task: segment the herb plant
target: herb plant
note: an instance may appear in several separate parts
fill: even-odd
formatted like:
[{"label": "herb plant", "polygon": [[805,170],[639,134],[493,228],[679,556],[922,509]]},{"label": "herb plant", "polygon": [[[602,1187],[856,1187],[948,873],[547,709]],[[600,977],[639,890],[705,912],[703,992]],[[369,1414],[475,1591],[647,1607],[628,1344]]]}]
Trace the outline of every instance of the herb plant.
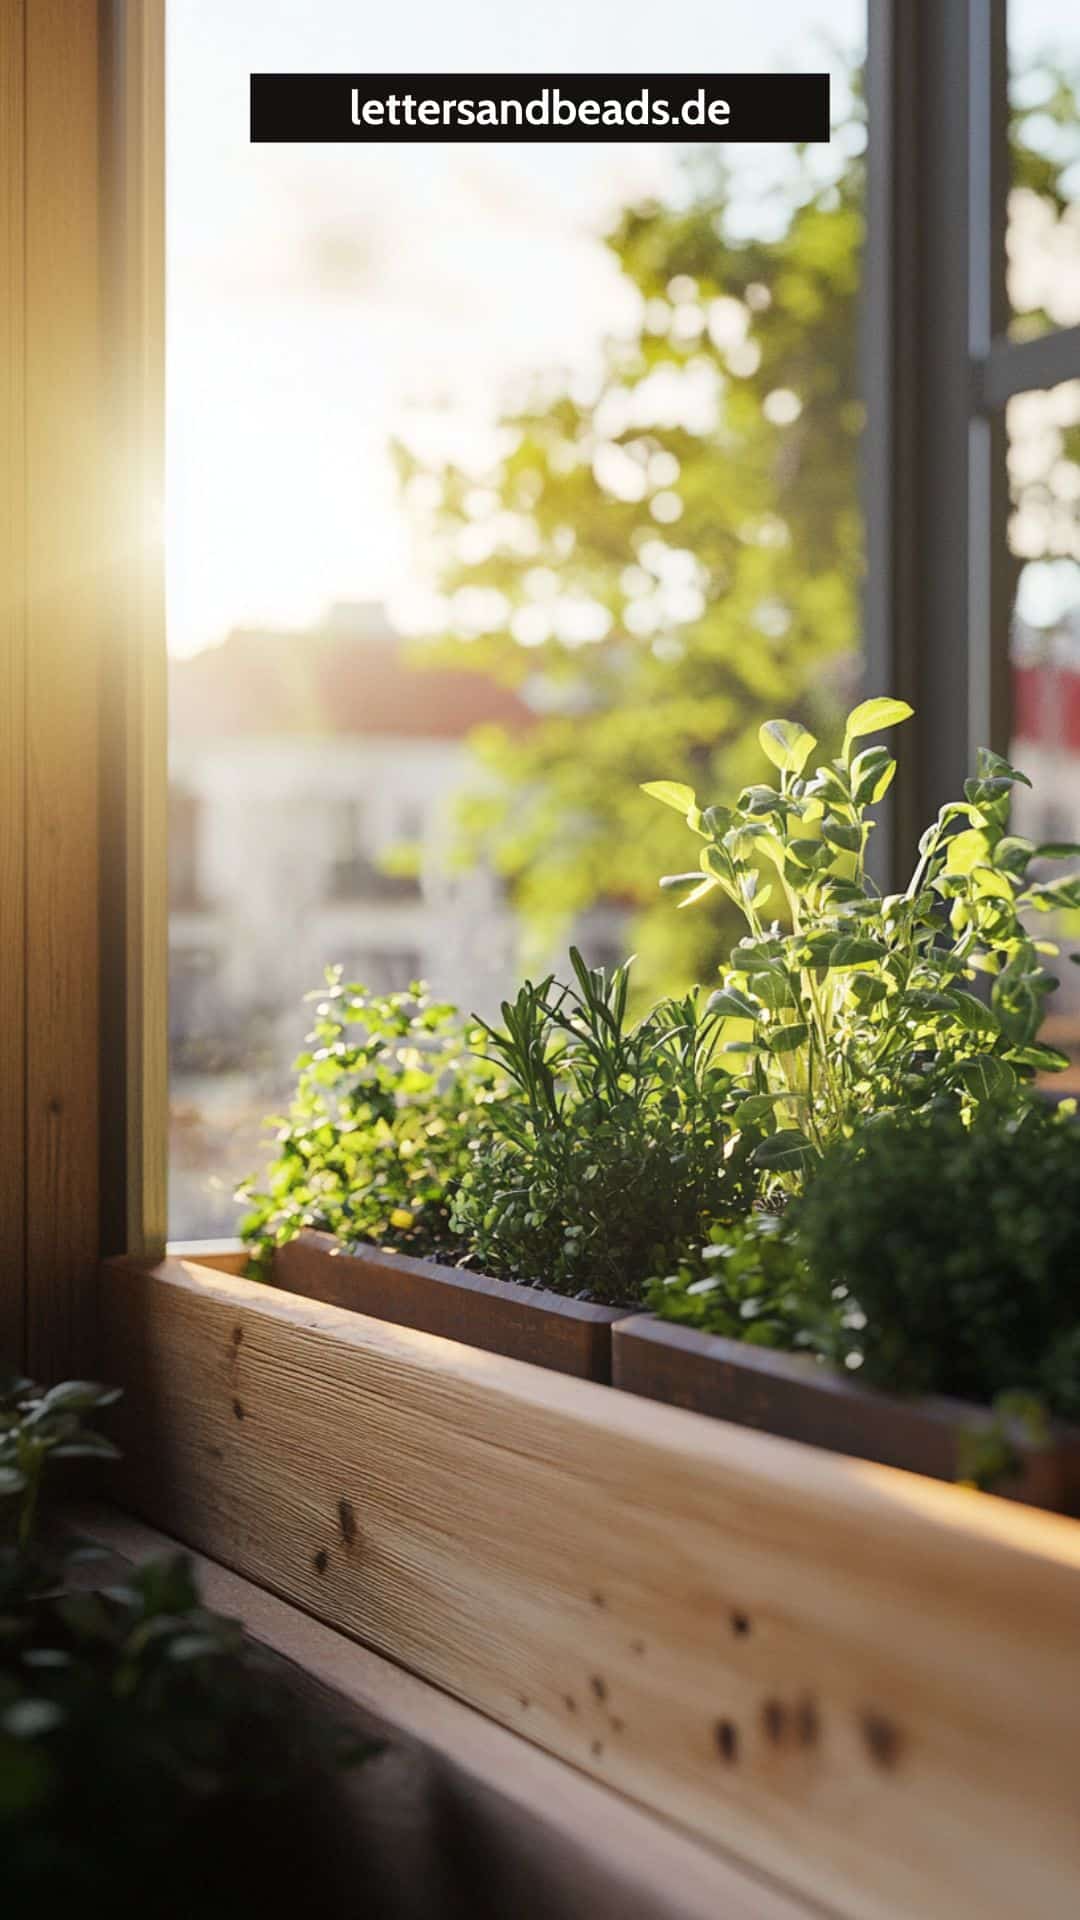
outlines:
[{"label": "herb plant", "polygon": [[805,1269],[808,1301],[827,1307],[843,1289],[843,1312],[821,1318],[826,1353],[843,1364],[858,1366],[857,1379],[895,1392],[942,1393],[988,1405],[1004,1393],[1034,1394],[1053,1414],[1080,1421],[1080,1133],[1068,1112],[1029,1095],[1018,1114],[982,1110],[969,1121],[953,1103],[918,1113],[883,1115],[831,1149],[803,1196],[792,1205],[792,1226]]},{"label": "herb plant", "polygon": [[759,1211],[718,1225],[715,1233],[703,1242],[684,1249],[669,1274],[650,1281],[645,1304],[661,1317],[706,1333],[773,1348],[792,1349],[815,1344],[808,1325],[802,1267],[787,1213]]},{"label": "herb plant", "polygon": [[1022,916],[1080,905],[1080,878],[1047,883],[1028,874],[1031,863],[1080,853],[1074,845],[1039,845],[1007,831],[1010,791],[1027,777],[986,749],[962,799],[945,805],[919,842],[918,859],[906,889],[882,897],[865,868],[873,805],[885,795],[896,769],[887,748],[859,742],[911,715],[903,701],[875,697],[849,714],[840,756],[806,772],[816,741],[798,722],[774,719],[760,729],[761,745],[779,778],[745,788],[734,805],[701,806],[689,786],[653,782],[644,790],[680,813],[702,844],[697,871],[668,877],[661,885],[686,892],[685,907],[718,890],[740,909],[747,932],[733,948],[710,1006],[726,1023],[720,1050],[740,1065],[732,1097],[738,1122],[765,1132],[753,1155],[767,1186],[791,1190],[824,1151],[868,1115],[922,1107],[944,1093],[954,1093],[965,1108],[1016,1101],[1020,1082],[1066,1058],[1036,1041],[1046,997],[1056,983],[1041,962],[1056,947],[1030,937]]},{"label": "herb plant", "polygon": [[273,1912],[316,1895],[332,1906],[337,1880],[330,1820],[341,1765],[364,1755],[315,1722],[262,1653],[245,1640],[240,1625],[203,1607],[189,1561],[181,1553],[150,1562],[97,1589],[85,1586],[86,1563],[110,1557],[40,1529],[41,1493],[49,1463],[73,1457],[116,1457],[116,1448],[86,1425],[84,1416],[111,1403],[118,1394],[85,1382],[65,1382],[46,1391],[23,1379],[0,1386],[0,1844],[6,1898],[13,1911],[176,1915],[235,1913],[261,1896]]},{"label": "herb plant", "polygon": [[370,1241],[421,1255],[446,1253],[455,1247],[449,1218],[452,1192],[469,1164],[469,1145],[498,1089],[498,1073],[482,1056],[482,1033],[465,1025],[451,1005],[430,1000],[422,984],[385,996],[372,996],[360,985],[343,983],[340,968],[328,969],[326,989],[307,997],[318,1004],[308,1048],[296,1061],[297,1085],[286,1117],[272,1119],[278,1151],[261,1190],[251,1183],[239,1192],[250,1206],[240,1230],[259,1260],[307,1226],[336,1232],[347,1246]]},{"label": "herb plant", "polygon": [[602,1302],[627,1303],[639,1300],[644,1280],[689,1236],[700,1235],[705,1220],[728,1217],[750,1205],[754,1182],[746,1167],[751,1141],[736,1142],[728,1116],[731,1078],[713,1059],[718,1017],[701,1013],[698,995],[662,1002],[636,1024],[627,1018],[629,968],[590,969],[572,948],[573,984],[527,982],[503,1010],[503,1027],[486,1026],[488,1056],[504,1070],[512,1090],[494,1107],[454,1202],[451,1226],[480,1266],[499,1277],[538,1282],[561,1293],[585,1293]]},{"label": "herb plant", "polygon": [[3,1536],[3,1521],[14,1515],[13,1542],[4,1541],[4,1551],[10,1556],[13,1548],[26,1555],[31,1546],[43,1478],[49,1461],[76,1458],[118,1459],[118,1451],[110,1440],[86,1424],[84,1416],[115,1403],[120,1391],[84,1381],[65,1381],[46,1391],[26,1379],[15,1377],[0,1383],[0,1499],[12,1503],[0,1510],[0,1540]]}]

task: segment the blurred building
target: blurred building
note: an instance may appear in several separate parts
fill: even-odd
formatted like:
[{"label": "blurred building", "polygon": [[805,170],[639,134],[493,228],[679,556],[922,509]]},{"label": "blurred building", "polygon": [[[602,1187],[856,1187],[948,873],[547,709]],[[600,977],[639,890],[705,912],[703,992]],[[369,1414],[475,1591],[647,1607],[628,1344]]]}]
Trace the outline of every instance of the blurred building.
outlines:
[{"label": "blurred building", "polygon": [[[1011,638],[1013,731],[1010,755],[1033,785],[1014,789],[1012,828],[1038,843],[1080,842],[1080,603],[1066,610],[1054,624],[1039,628],[1015,618]],[[1063,957],[1080,949],[1080,914],[1068,913],[1034,919],[1032,932],[1060,943],[1063,962],[1052,967],[1061,982],[1051,1003],[1045,1036],[1073,1055],[1074,1069],[1055,1084],[1071,1092],[1080,1090],[1080,969]],[[1078,869],[1079,861],[1048,863],[1046,875],[1055,878]]]},{"label": "blurred building", "polygon": [[1039,841],[1080,841],[1080,605],[1069,609],[1053,627],[1036,628],[1016,619],[1012,639],[1013,673],[1013,748],[1018,765],[1032,780],[1032,790],[1017,789],[1013,818],[1018,830]]},{"label": "blurred building", "polygon": [[[376,991],[400,988],[419,976],[464,1010],[493,1015],[519,975],[521,932],[501,880],[488,866],[454,867],[455,799],[481,776],[467,739],[477,725],[527,729],[532,711],[520,696],[480,674],[415,666],[378,603],[336,605],[316,628],[299,632],[234,631],[220,646],[170,664],[170,1035],[173,1140],[170,1213],[174,1237],[234,1231],[230,1182],[207,1185],[207,1169],[224,1165],[241,1177],[257,1163],[262,1116],[282,1101],[311,1012],[301,1002],[332,962]],[[623,958],[623,917],[618,908],[599,907],[576,932],[592,961]]]}]

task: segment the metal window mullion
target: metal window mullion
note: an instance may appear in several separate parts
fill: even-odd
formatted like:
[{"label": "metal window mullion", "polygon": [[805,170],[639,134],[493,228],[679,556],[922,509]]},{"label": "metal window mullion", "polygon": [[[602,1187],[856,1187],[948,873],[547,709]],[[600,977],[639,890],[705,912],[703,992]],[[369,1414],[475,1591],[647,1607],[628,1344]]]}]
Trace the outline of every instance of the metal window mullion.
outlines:
[{"label": "metal window mullion", "polygon": [[1003,418],[980,407],[981,379],[1005,325],[1004,231],[1007,185],[1007,106],[1005,0],[874,0],[869,10],[868,106],[869,158],[867,263],[864,289],[867,444],[864,473],[868,568],[865,608],[867,690],[895,691],[914,705],[917,718],[903,752],[877,872],[885,880],[909,868],[918,830],[959,787],[979,743],[1001,746],[1008,722],[1007,628],[1009,599]]},{"label": "metal window mullion", "polygon": [[1006,424],[1002,410],[981,411],[982,371],[1007,326],[1005,244],[1009,174],[1008,131],[1008,50],[1005,0],[968,0],[969,147],[968,218],[970,391],[969,478],[968,734],[970,752],[981,743],[1006,752],[1010,725],[1009,626],[1017,571],[1007,548]]}]

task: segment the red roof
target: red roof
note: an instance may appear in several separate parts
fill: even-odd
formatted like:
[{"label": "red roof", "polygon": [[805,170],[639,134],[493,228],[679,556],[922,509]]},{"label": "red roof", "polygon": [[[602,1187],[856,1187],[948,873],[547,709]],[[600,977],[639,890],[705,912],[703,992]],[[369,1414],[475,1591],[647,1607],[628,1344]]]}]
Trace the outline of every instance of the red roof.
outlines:
[{"label": "red roof", "polygon": [[1044,747],[1080,751],[1080,672],[1068,666],[1048,663],[1013,666],[1013,733],[1015,738],[1035,742]]},{"label": "red roof", "polygon": [[170,730],[174,740],[276,735],[368,735],[457,740],[479,725],[494,724],[518,731],[535,718],[519,695],[483,674],[462,667],[426,666],[408,658],[407,644],[391,629],[380,606],[364,605],[334,609],[322,625],[304,632],[235,629],[221,645],[170,663]]}]

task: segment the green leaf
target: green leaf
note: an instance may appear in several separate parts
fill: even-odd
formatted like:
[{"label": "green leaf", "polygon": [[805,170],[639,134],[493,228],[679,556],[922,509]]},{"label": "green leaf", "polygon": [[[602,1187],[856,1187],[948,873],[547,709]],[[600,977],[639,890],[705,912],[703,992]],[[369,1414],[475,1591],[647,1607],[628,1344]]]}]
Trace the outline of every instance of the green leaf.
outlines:
[{"label": "green leaf", "polygon": [[972,872],[976,866],[984,865],[989,855],[989,843],[985,833],[974,829],[968,829],[953,836],[946,842],[944,869],[946,873],[963,875]]},{"label": "green leaf", "polygon": [[989,749],[984,747],[977,750],[977,776],[980,783],[992,785],[998,781],[1003,781],[1009,785],[1020,783],[1030,788],[1032,784],[1028,776],[1010,764],[1006,759]]},{"label": "green leaf", "polygon": [[685,894],[678,904],[678,911],[695,904],[713,892],[721,883],[712,876],[708,876],[696,886],[692,892]]},{"label": "green leaf", "polygon": [[884,746],[878,745],[865,749],[856,755],[852,762],[851,769],[853,798],[857,805],[863,806],[878,802],[889,788],[896,773],[896,762]]},{"label": "green leaf", "polygon": [[760,1017],[761,1008],[738,989],[727,987],[718,990],[712,994],[707,1002],[706,1011],[711,1014],[717,1014],[724,1018],[737,1018],[755,1021]]},{"label": "green leaf", "polygon": [[1080,843],[1072,842],[1045,842],[1034,846],[1030,857],[1038,859],[1063,859],[1080,858]]},{"label": "green leaf", "polygon": [[851,741],[871,733],[887,729],[913,716],[913,709],[908,703],[888,696],[877,696],[862,702],[849,714],[845,730],[843,756],[847,761]]},{"label": "green leaf", "polygon": [[685,817],[696,806],[696,796],[693,789],[681,783],[669,781],[643,783],[641,790],[645,793],[672,808]]},{"label": "green leaf", "polygon": [[848,991],[859,1007],[865,1010],[877,1004],[887,996],[888,990],[886,982],[876,975],[856,972],[848,985]]},{"label": "green leaf", "polygon": [[1012,1067],[998,1056],[991,1054],[981,1054],[960,1062],[953,1068],[951,1077],[979,1102],[992,1101],[1008,1094],[1016,1087],[1016,1076]]},{"label": "green leaf", "polygon": [[759,741],[768,759],[782,772],[800,773],[817,743],[815,737],[799,723],[782,719],[775,719],[763,723],[759,730]]},{"label": "green leaf", "polygon": [[751,1157],[752,1164],[764,1170],[775,1172],[791,1172],[804,1171],[814,1160],[814,1149],[804,1133],[797,1129],[781,1129],[758,1144]]},{"label": "green leaf", "polygon": [[1080,877],[1064,879],[1033,891],[1032,897],[1036,904],[1049,909],[1073,909],[1080,908]]},{"label": "green leaf", "polygon": [[796,1002],[794,991],[787,977],[781,972],[772,969],[751,974],[750,989],[762,1006],[774,1012],[794,1006]]},{"label": "green leaf", "polygon": [[854,968],[879,964],[889,958],[889,950],[883,944],[872,939],[855,935],[820,934],[811,936],[804,945],[809,966],[836,969]]},{"label": "green leaf", "polygon": [[765,1042],[769,1051],[775,1054],[782,1054],[794,1051],[803,1046],[807,1040],[808,1030],[804,1023],[799,1022],[769,1029],[765,1037]]},{"label": "green leaf", "polygon": [[1011,902],[1014,897],[1013,889],[1006,875],[987,865],[979,865],[971,872],[971,883],[976,896],[980,898],[1001,898]]},{"label": "green leaf", "polygon": [[957,989],[950,998],[959,1025],[967,1032],[991,1034],[996,1036],[999,1030],[999,1024],[992,1010],[972,994]]},{"label": "green leaf", "polygon": [[90,1382],[73,1380],[60,1383],[53,1387],[44,1395],[42,1410],[50,1414],[57,1412],[81,1412],[106,1407],[116,1402],[121,1396],[121,1390]]},{"label": "green leaf", "polygon": [[1017,1064],[1028,1066],[1037,1071],[1056,1072],[1069,1067],[1071,1063],[1069,1055],[1046,1044],[1030,1044],[1016,1051],[1011,1057]]},{"label": "green leaf", "polygon": [[831,846],[841,851],[854,853],[859,851],[862,841],[861,828],[855,823],[841,819],[829,812],[824,818],[821,829],[823,838]]},{"label": "green leaf", "polygon": [[755,1126],[765,1121],[771,1120],[773,1106],[785,1097],[781,1092],[749,1094],[737,1103],[735,1117],[740,1128],[747,1126]]}]

